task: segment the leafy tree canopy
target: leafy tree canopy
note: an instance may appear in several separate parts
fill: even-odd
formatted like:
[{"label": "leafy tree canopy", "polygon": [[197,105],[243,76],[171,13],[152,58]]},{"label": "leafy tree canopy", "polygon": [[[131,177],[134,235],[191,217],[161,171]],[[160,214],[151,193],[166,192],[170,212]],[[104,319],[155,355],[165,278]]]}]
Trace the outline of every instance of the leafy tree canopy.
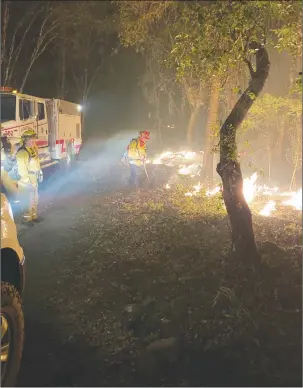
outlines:
[{"label": "leafy tree canopy", "polygon": [[120,10],[121,34],[122,42],[128,46],[136,46],[139,50],[152,40],[169,37],[171,46],[165,58],[168,65],[175,67],[179,78],[192,74],[201,79],[213,76],[226,76],[229,71],[245,61],[250,54],[249,43],[255,41],[272,44],[280,50],[287,49],[294,55],[300,54],[302,37],[301,28],[301,4],[297,1],[206,1],[202,2],[194,1],[177,2],[173,1],[137,1],[133,2],[117,2]]}]

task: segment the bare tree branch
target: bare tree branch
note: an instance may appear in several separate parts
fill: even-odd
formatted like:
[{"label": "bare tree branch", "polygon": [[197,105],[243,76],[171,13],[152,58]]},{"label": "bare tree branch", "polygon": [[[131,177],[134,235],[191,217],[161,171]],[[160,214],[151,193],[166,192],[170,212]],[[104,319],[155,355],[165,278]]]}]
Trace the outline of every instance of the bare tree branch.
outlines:
[{"label": "bare tree branch", "polygon": [[81,91],[81,86],[78,81],[78,78],[75,73],[73,67],[72,70],[73,77],[77,86],[78,90]]},{"label": "bare tree branch", "polygon": [[[13,36],[12,40],[10,53],[9,57],[9,61],[6,68],[5,82],[9,84],[10,84],[13,77],[15,66],[18,61],[20,54],[21,50],[23,49],[25,40],[28,35],[28,33],[37,17],[38,13],[37,12],[35,13],[32,11],[24,17],[19,24],[16,29]],[[31,19],[30,20],[28,24],[16,49],[14,48],[15,44],[16,35],[18,31],[22,26],[27,18]]]},{"label": "bare tree branch", "polygon": [[87,95],[88,95],[94,82],[102,67],[102,64],[100,64],[95,70],[87,87]]},{"label": "bare tree branch", "polygon": [[[52,22],[47,28],[47,23],[50,18],[49,10],[47,6],[46,12],[47,11],[46,15],[41,25],[39,34],[37,42],[30,59],[29,64],[25,73],[20,87],[20,91],[22,92],[32,67],[35,62],[39,57],[45,50],[48,45],[56,38],[58,34],[54,33],[58,26],[58,22]],[[49,37],[50,34],[54,34],[52,35]]]},{"label": "bare tree branch", "polygon": [[25,22],[28,16],[28,14],[26,14],[20,21],[17,25],[13,33],[13,34],[10,46],[9,55],[7,60],[6,61],[4,57],[4,62],[6,62],[5,67],[4,78],[4,82],[6,85],[12,74],[11,65],[12,59],[13,61],[13,67],[20,53],[20,49],[22,48],[24,40],[30,27],[32,23],[29,23],[27,28],[24,33],[23,37],[20,42],[16,49],[15,48],[15,42],[17,34],[19,30]]},{"label": "bare tree branch", "polygon": [[8,1],[4,3],[3,21],[2,26],[2,34],[1,39],[2,37],[1,44],[2,42],[1,59],[1,64],[2,66],[5,56],[6,50],[6,46],[7,28],[9,20],[10,8],[10,1]]}]

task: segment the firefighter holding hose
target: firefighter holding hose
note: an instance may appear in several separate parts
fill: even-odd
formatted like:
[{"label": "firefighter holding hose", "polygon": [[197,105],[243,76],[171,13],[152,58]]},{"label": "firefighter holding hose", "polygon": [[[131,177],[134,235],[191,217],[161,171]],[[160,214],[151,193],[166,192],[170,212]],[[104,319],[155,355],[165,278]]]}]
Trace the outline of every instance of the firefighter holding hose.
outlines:
[{"label": "firefighter holding hose", "polygon": [[130,170],[130,177],[129,182],[131,186],[138,188],[139,180],[140,168],[143,167],[146,175],[148,179],[145,165],[147,152],[146,151],[146,141],[150,139],[150,131],[139,131],[139,137],[131,140],[127,148],[125,157],[128,161],[129,166]]},{"label": "firefighter holding hose", "polygon": [[16,155],[18,169],[18,173],[20,176],[18,182],[18,186],[22,208],[22,220],[24,223],[31,222],[36,222],[39,220],[37,215],[38,207],[38,183],[42,182],[43,178],[37,148],[35,144],[36,132],[32,129],[28,129],[21,135],[21,146]]}]

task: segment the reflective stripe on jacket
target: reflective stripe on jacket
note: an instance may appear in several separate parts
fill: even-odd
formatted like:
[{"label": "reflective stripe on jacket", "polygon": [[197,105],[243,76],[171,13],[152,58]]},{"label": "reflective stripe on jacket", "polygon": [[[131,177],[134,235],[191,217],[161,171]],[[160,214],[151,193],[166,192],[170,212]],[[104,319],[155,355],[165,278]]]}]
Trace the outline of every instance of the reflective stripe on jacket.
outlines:
[{"label": "reflective stripe on jacket", "polygon": [[26,147],[26,149],[22,148],[17,152],[16,157],[17,162],[18,166],[18,171],[20,175],[21,179],[20,180],[26,183],[30,183],[37,186],[37,174],[40,170],[40,163],[39,158],[36,152],[33,148]]}]

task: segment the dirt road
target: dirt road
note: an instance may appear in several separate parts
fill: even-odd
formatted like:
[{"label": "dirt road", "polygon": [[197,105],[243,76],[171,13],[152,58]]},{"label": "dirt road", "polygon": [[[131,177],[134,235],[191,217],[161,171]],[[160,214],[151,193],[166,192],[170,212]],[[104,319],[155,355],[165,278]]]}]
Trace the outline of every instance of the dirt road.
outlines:
[{"label": "dirt road", "polygon": [[[23,358],[18,382],[19,386],[131,386],[142,385],[209,386],[266,385],[301,386],[301,298],[290,296],[282,308],[275,296],[276,283],[284,279],[293,279],[294,286],[301,283],[301,224],[292,222],[290,232],[286,235],[284,221],[279,221],[271,239],[286,247],[282,255],[278,252],[270,264],[275,266],[282,261],[283,268],[268,269],[266,282],[254,279],[243,270],[227,260],[229,245],[229,230],[224,216],[218,210],[218,203],[209,202],[213,208],[209,210],[205,199],[198,207],[188,200],[163,199],[163,193],[156,191],[138,196],[116,192],[122,181],[112,173],[110,185],[101,178],[96,179],[90,175],[74,176],[63,186],[54,179],[55,188],[49,196],[42,195],[42,222],[32,227],[20,229],[20,241],[25,251],[27,263],[26,291],[24,297],[26,338]],[[256,226],[257,240],[267,239],[273,220],[261,220]]]},{"label": "dirt road", "polygon": [[86,379],[79,379],[79,376],[92,373],[86,370],[93,353],[79,337],[75,343],[70,342],[68,332],[57,319],[56,303],[51,303],[54,292],[60,280],[57,271],[61,264],[62,260],[71,259],[71,265],[74,256],[80,253],[73,250],[73,242],[78,240],[83,232],[83,228],[78,228],[80,217],[91,212],[93,183],[89,181],[89,186],[79,187],[74,180],[71,187],[61,186],[55,196],[55,192],[49,197],[43,194],[41,199],[43,203],[40,213],[44,221],[32,227],[20,228],[20,241],[25,251],[27,264],[26,285],[24,301],[26,328],[26,337],[24,353],[19,379],[19,386],[71,386],[78,385],[81,380],[83,385]]}]

